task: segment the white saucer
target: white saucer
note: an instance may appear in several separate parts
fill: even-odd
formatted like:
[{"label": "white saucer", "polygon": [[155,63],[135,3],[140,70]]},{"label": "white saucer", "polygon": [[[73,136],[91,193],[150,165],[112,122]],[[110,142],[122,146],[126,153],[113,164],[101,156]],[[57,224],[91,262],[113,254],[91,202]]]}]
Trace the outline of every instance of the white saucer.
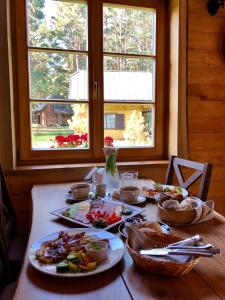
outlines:
[{"label": "white saucer", "polygon": [[89,199],[89,197],[87,197],[83,199],[76,199],[72,193],[71,192],[67,192],[66,195],[66,199],[72,202],[79,202]]},{"label": "white saucer", "polygon": [[133,205],[138,205],[142,204],[146,201],[146,197],[142,196],[138,196],[137,201],[129,202],[130,203],[126,202],[126,204]]}]

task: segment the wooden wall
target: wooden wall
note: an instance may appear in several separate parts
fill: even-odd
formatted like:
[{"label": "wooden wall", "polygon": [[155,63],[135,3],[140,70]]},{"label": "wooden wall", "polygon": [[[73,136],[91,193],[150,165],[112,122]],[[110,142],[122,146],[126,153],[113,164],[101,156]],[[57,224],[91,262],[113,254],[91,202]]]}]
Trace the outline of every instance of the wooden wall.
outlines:
[{"label": "wooden wall", "polygon": [[216,207],[221,213],[225,214],[225,56],[222,51],[225,37],[225,8],[220,10],[216,16],[210,16],[207,11],[206,7],[208,0],[189,0],[188,3],[188,90],[188,141],[190,158],[199,161],[207,161],[213,163],[213,171],[209,197],[216,201]]}]

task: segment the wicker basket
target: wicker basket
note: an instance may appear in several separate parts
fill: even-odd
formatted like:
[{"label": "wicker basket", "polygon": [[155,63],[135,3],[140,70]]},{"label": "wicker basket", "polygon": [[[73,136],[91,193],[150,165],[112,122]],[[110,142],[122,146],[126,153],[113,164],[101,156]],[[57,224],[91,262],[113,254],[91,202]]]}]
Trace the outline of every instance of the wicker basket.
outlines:
[{"label": "wicker basket", "polygon": [[[189,262],[183,263],[176,262],[172,261],[163,261],[155,260],[149,257],[141,255],[136,251],[135,251],[130,247],[129,242],[127,239],[126,244],[127,248],[130,255],[137,266],[148,272],[162,275],[173,276],[180,276],[186,274],[198,263],[199,259],[199,258],[194,259]],[[166,236],[161,234],[159,236],[159,242],[158,246],[161,247],[167,246],[168,244],[178,242],[176,241],[183,240],[179,237],[171,234]]]},{"label": "wicker basket", "polygon": [[179,224],[189,224],[193,222],[196,217],[196,211],[195,209],[183,210],[170,210],[166,209],[162,206],[163,200],[160,200],[158,203],[158,213],[161,220],[165,222]]}]

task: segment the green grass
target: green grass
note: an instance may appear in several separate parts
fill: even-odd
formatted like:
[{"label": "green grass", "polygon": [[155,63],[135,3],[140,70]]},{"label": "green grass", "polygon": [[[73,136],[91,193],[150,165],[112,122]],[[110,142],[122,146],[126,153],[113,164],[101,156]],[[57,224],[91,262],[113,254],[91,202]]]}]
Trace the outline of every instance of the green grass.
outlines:
[{"label": "green grass", "polygon": [[54,142],[56,136],[58,135],[62,135],[66,136],[70,134],[73,134],[73,130],[69,131],[69,130],[57,130],[53,131],[44,133],[34,133],[32,134],[33,138],[33,142],[53,141]]}]

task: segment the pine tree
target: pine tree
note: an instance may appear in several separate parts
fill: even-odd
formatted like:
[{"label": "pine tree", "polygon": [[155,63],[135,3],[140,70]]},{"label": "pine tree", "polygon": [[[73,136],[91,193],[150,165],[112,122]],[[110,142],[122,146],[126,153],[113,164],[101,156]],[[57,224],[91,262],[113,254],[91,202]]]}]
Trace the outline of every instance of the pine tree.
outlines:
[{"label": "pine tree", "polygon": [[68,122],[70,129],[74,130],[74,134],[84,134],[88,132],[88,116],[87,105],[85,104],[73,104],[72,107],[74,114],[71,119],[72,120],[68,120]]},{"label": "pine tree", "polygon": [[133,146],[138,145],[138,146],[142,145],[149,144],[150,140],[149,135],[145,130],[144,117],[142,116],[142,112],[134,110],[133,110],[127,123],[127,125],[124,134],[125,141],[126,145],[131,145]]}]

